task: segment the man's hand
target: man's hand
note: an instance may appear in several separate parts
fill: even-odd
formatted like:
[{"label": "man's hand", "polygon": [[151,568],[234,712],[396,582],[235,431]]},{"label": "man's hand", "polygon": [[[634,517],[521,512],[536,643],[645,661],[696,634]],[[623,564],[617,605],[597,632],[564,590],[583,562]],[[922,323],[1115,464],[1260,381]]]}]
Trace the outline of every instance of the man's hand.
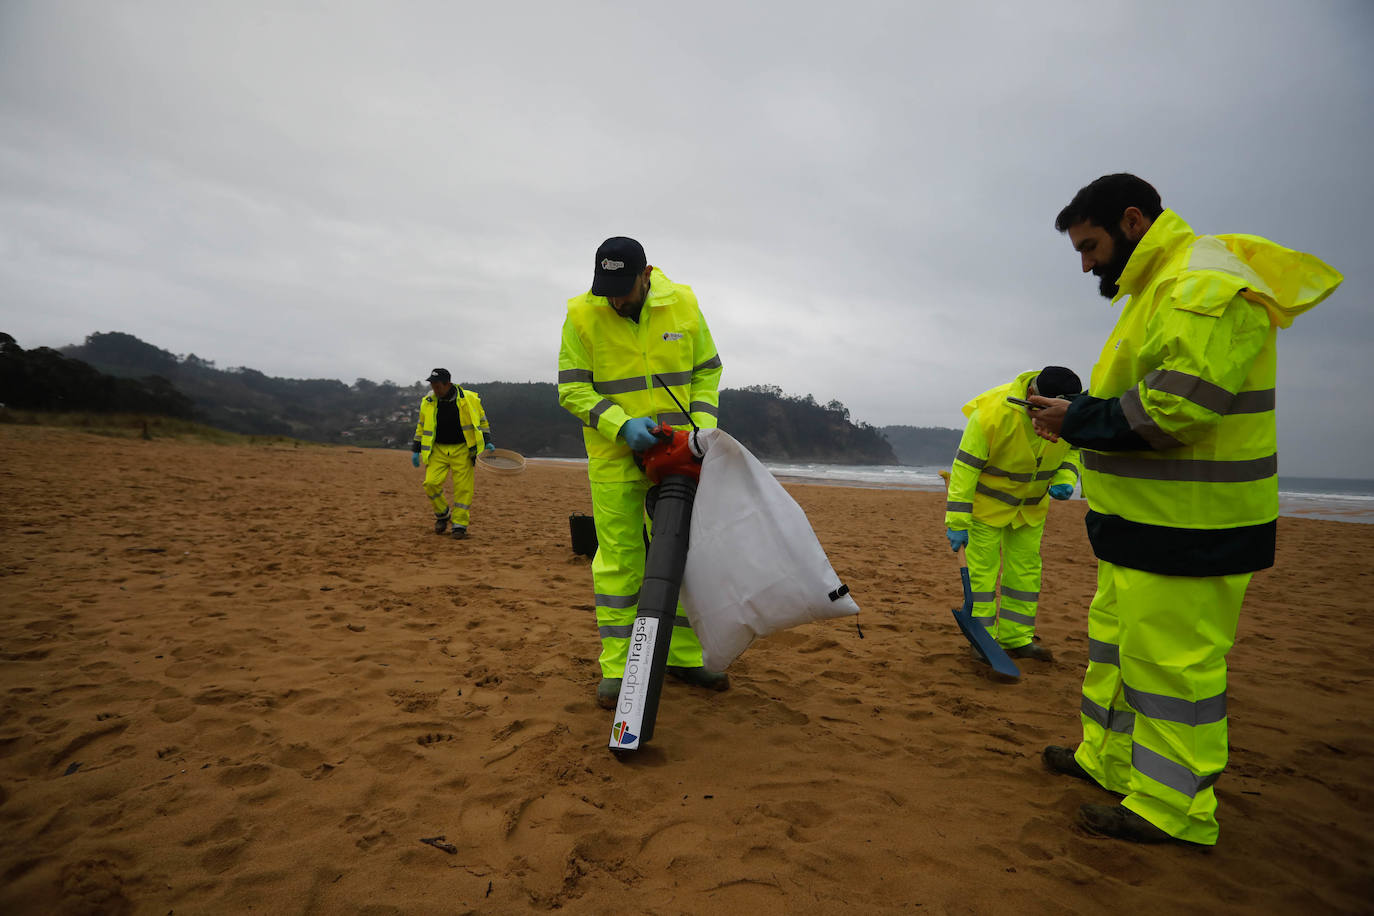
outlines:
[{"label": "man's hand", "polygon": [[412,452],[412,465],[416,468],[420,467],[420,452]]},{"label": "man's hand", "polygon": [[643,452],[647,450],[659,441],[652,431],[656,428],[656,422],[644,416],[627,420],[620,429],[619,434],[634,452]]},{"label": "man's hand", "polygon": [[956,552],[962,547],[966,548],[969,540],[969,534],[967,530],[947,529],[947,538],[950,544],[952,551]]},{"label": "man's hand", "polygon": [[1052,442],[1058,442],[1064,419],[1071,402],[1065,399],[1049,398],[1038,395],[1030,395],[1026,399],[1042,408],[1030,412],[1034,430],[1040,437]]}]

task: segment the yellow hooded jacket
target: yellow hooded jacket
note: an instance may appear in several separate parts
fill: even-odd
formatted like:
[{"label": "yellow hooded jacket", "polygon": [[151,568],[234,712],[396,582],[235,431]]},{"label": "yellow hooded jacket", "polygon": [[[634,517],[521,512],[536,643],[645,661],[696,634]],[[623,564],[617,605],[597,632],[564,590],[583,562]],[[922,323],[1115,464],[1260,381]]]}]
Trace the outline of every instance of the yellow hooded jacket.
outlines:
[{"label": "yellow hooded jacket", "polygon": [[671,426],[688,427],[690,418],[673,402],[674,395],[700,429],[717,427],[722,362],[691,287],[671,281],[654,267],[648,294],[637,323],[616,313],[605,298],[588,293],[569,299],[559,355],[558,389],[560,405],[583,421],[590,480],[610,481],[640,479],[643,475],[634,465],[628,445],[616,436],[627,419],[646,416]]},{"label": "yellow hooded jacket", "polygon": [[1012,381],[982,393],[963,406],[963,413],[969,420],[952,465],[946,509],[946,527],[955,530],[968,530],[973,518],[993,527],[1043,525],[1048,511],[1048,487],[1058,484],[1076,485],[1079,475],[1078,452],[1064,439],[1054,444],[1037,436],[1025,408],[1006,402],[1008,395],[1025,399],[1029,384],[1039,371],[1023,372]]},{"label": "yellow hooded jacket", "polygon": [[[1275,521],[1278,513],[1275,402],[1277,330],[1330,295],[1343,282],[1340,274],[1316,258],[1250,235],[1197,236],[1175,212],[1166,209],[1152,224],[1122,271],[1116,300],[1130,296],[1091,374],[1090,398],[1117,399],[1130,429],[1149,445],[1149,450],[1082,450],[1084,493],[1089,502],[1088,530],[1098,557],[1125,566],[1176,575],[1217,575],[1250,571],[1272,565]],[[1072,438],[1075,403],[1066,419],[1064,434]]]}]

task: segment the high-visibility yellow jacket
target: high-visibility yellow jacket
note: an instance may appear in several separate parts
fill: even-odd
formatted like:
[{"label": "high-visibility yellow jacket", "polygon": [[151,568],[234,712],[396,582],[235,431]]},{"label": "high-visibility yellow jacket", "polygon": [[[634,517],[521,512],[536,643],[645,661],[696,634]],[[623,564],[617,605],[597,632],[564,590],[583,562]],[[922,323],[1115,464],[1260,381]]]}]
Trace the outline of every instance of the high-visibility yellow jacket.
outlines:
[{"label": "high-visibility yellow jacket", "polygon": [[712,428],[717,425],[721,360],[691,287],[671,282],[657,267],[651,273],[651,287],[637,322],[617,314],[605,298],[587,293],[570,299],[560,347],[558,383],[560,405],[584,422],[584,442],[589,459],[589,477],[594,480],[628,480],[643,476],[633,465],[630,448],[616,435],[627,419],[646,416],[674,427],[689,427],[689,417],[673,402],[675,396],[699,428]]},{"label": "high-visibility yellow jacket", "polygon": [[1063,434],[1082,447],[1083,489],[1089,503],[1088,530],[1098,557],[1132,568],[1177,575],[1216,575],[1252,571],[1272,565],[1275,521],[1278,513],[1275,414],[1276,331],[1332,293],[1344,278],[1321,260],[1251,235],[1197,236],[1175,212],[1167,209],[1154,221],[1122,271],[1115,301],[1130,296],[1092,372],[1089,397],[1115,400],[1137,443],[1129,449],[1075,438],[1075,414],[1088,400],[1071,405]]},{"label": "high-visibility yellow jacket", "polygon": [[1037,436],[1025,408],[1006,402],[1008,395],[1025,399],[1030,381],[1039,373],[1035,370],[1021,373],[1012,381],[980,394],[962,407],[968,421],[951,469],[946,509],[946,528],[967,531],[973,519],[994,527],[1043,525],[1048,511],[1048,488],[1057,484],[1076,484],[1079,477],[1079,453],[1065,440],[1052,443]]},{"label": "high-visibility yellow jacket", "polygon": [[[481,448],[485,442],[484,434],[490,431],[488,420],[477,392],[455,385],[461,427],[466,445],[470,448]],[[414,440],[420,444],[421,462],[428,464],[436,428],[437,397],[431,392],[422,399]]]}]

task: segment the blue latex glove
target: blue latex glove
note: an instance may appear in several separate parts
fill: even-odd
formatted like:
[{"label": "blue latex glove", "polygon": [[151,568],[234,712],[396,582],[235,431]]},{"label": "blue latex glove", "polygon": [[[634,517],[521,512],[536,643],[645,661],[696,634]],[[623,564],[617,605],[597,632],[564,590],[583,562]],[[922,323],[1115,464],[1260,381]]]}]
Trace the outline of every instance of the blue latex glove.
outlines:
[{"label": "blue latex glove", "polygon": [[957,552],[961,547],[966,548],[969,540],[969,535],[967,530],[963,530],[947,529],[947,538],[950,544],[952,551]]},{"label": "blue latex glove", "polygon": [[420,465],[420,452],[412,452],[412,466],[418,468]]},{"label": "blue latex glove", "polygon": [[495,449],[494,444],[488,441],[484,447],[484,451],[490,451]]},{"label": "blue latex glove", "polygon": [[651,419],[644,417],[628,419],[620,429],[619,434],[634,452],[644,452],[660,440],[651,432],[658,425]]},{"label": "blue latex glove", "polygon": [[1050,487],[1048,492],[1053,499],[1060,500],[1068,500],[1073,494],[1073,485],[1067,484],[1057,484]]}]

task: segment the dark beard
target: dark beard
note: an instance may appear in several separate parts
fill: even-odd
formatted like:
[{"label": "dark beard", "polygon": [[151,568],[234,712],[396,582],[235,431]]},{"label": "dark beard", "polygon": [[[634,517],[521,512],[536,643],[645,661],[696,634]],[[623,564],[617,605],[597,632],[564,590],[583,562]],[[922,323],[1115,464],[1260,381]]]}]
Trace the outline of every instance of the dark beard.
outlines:
[{"label": "dark beard", "polygon": [[1132,241],[1126,237],[1119,227],[1114,227],[1108,231],[1113,241],[1113,259],[1109,262],[1094,268],[1092,273],[1099,278],[1099,291],[1102,296],[1110,300],[1115,298],[1119,290],[1118,280],[1139,243],[1139,239]]}]

